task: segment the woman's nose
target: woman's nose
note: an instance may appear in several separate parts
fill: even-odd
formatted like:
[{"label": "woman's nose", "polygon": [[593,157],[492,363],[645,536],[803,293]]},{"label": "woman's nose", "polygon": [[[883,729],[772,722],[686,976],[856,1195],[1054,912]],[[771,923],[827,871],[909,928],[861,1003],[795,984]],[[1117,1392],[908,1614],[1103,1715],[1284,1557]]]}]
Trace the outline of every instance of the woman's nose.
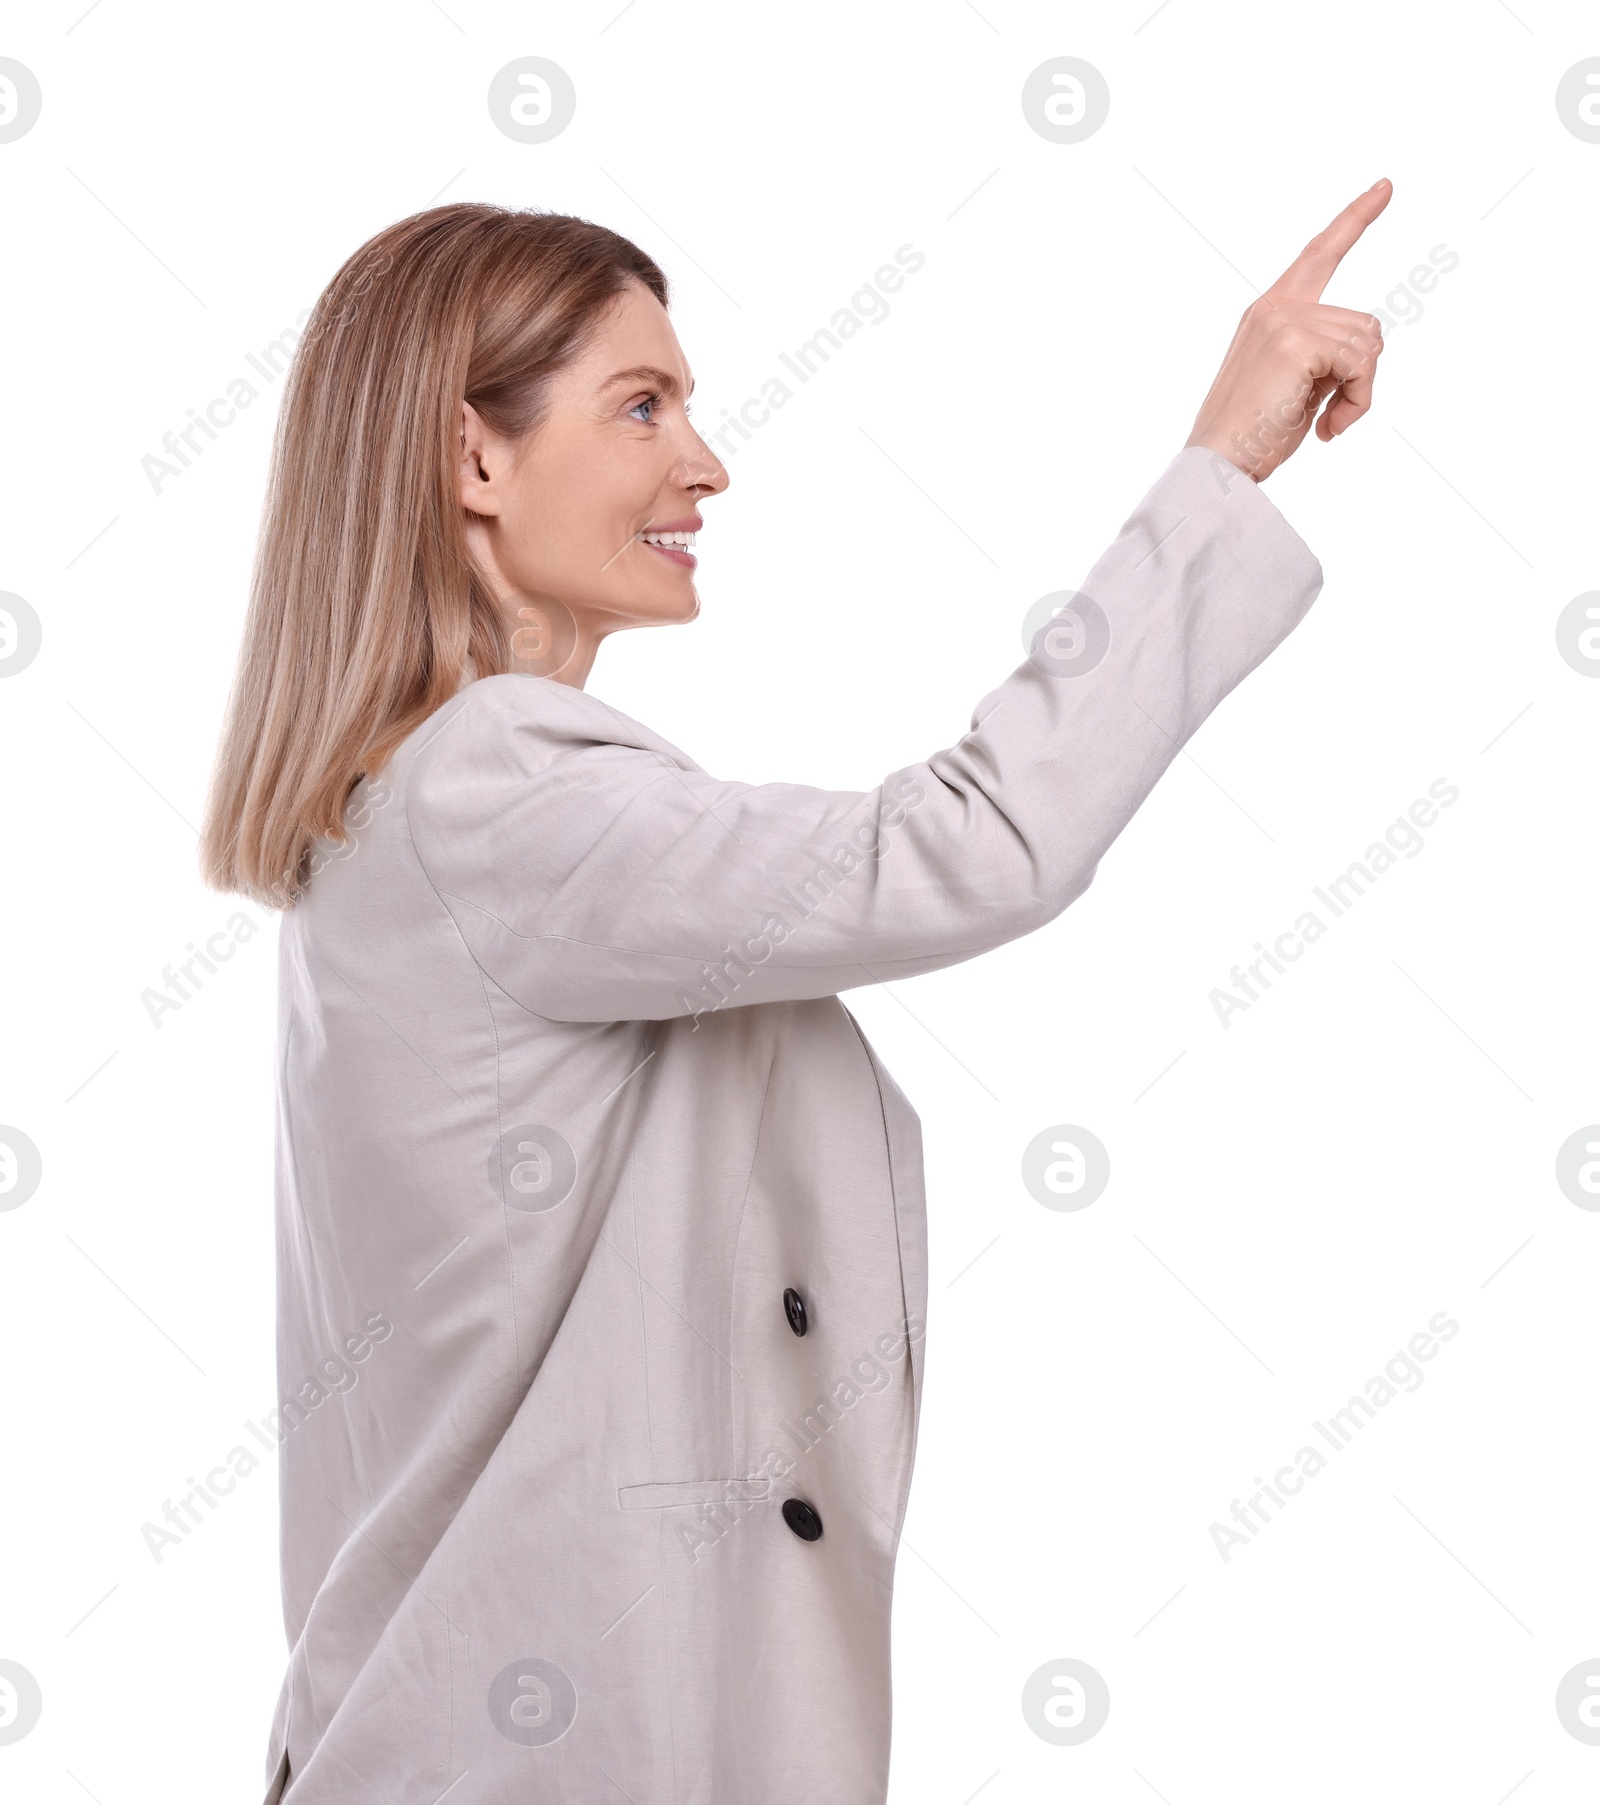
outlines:
[{"label": "woman's nose", "polygon": [[728,486],[729,476],[725,467],[703,442],[699,441],[699,450],[685,459],[678,474],[682,487],[719,494]]}]

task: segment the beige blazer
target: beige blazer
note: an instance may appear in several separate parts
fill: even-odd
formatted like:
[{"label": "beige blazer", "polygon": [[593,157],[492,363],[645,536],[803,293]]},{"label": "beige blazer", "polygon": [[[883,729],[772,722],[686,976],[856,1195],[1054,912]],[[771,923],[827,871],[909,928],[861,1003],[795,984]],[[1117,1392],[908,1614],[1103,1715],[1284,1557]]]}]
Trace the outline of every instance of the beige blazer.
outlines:
[{"label": "beige blazer", "polygon": [[1039,631],[1028,659],[982,700],[963,739],[862,792],[724,780],[596,696],[538,676],[498,675],[467,684],[352,793],[352,844],[321,843],[309,892],[281,923],[277,1141],[282,1579],[290,1659],[269,1741],[269,1797],[296,1805],[539,1804],[882,1805],[890,1757],[890,1595],[919,1419],[927,1281],[920,1122],[837,993],[965,961],[1050,922],[1087,888],[1103,855],[1188,737],[1308,611],[1321,567],[1254,482],[1214,454],[1188,449],[1175,458],[1092,570],[1077,608]]}]

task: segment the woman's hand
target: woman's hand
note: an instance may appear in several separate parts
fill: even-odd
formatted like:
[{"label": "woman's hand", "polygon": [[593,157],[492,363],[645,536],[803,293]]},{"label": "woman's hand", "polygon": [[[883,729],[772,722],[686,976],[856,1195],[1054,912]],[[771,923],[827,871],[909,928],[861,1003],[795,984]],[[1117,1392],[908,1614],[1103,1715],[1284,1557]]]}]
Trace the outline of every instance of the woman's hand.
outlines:
[{"label": "woman's hand", "polygon": [[1316,418],[1317,435],[1325,441],[1343,432],[1370,408],[1375,365],[1384,345],[1380,325],[1374,315],[1321,304],[1319,297],[1341,260],[1388,203],[1393,185],[1384,177],[1345,209],[1311,241],[1279,279],[1246,309],[1218,374],[1200,410],[1187,445],[1213,449],[1260,482],[1293,453]]}]

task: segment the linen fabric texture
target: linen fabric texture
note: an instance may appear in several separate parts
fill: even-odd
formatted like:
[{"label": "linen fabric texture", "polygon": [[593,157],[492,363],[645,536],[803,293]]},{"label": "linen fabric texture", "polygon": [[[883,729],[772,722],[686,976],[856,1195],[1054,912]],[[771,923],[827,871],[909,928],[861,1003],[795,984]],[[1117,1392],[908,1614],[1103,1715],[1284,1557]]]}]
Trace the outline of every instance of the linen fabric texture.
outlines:
[{"label": "linen fabric texture", "polygon": [[[981,700],[961,740],[859,792],[724,780],[596,696],[541,676],[499,674],[468,683],[352,793],[348,844],[322,843],[310,888],[280,926],[276,1153],[283,1604],[290,1657],[270,1735],[267,1798],[302,1805],[635,1801],[647,1805],[883,1805],[890,1767],[890,1596],[922,1401],[927,1262],[920,1122],[839,993],[944,968],[1043,927],[1084,892],[1112,843],[1191,734],[1303,617],[1321,588],[1321,566],[1252,479],[1212,452],[1188,448],[1173,459],[1084,581],[1111,629],[1103,657],[1081,676],[1063,676],[1044,643]],[[811,1506],[823,1533],[803,1540],[782,1512],[791,1498]],[[783,1299],[802,1299],[807,1332],[794,1333]]]}]

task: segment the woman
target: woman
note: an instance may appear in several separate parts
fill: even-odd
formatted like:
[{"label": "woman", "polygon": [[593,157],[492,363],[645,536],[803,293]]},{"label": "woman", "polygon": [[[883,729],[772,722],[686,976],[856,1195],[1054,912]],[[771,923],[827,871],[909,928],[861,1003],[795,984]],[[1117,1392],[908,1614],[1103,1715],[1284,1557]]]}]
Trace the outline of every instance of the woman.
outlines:
[{"label": "woman", "polygon": [[860,793],[725,781],[583,688],[607,633],[695,617],[693,536],[728,475],[688,421],[689,371],[666,314],[666,280],[636,246],[586,221],[475,205],[441,206],[382,231],[335,276],[300,342],[283,406],[243,653],[203,836],[207,881],[283,908],[277,1074],[282,1556],[290,1661],[270,1739],[268,1796],[304,1805],[432,1799],[792,1805],[883,1800],[889,1759],[889,1596],[919,1417],[926,1262],[919,1122],[837,993],[971,959],[1058,916],[1194,729],[1304,616],[1321,567],[1256,486],[1310,429],[1329,439],[1367,410],[1379,341],[1373,318],[1318,304],[1331,270],[1389,197],[1383,182],[1345,211],[1246,314],[1192,433],[1087,579],[1087,596],[1043,628],[960,742]]}]

